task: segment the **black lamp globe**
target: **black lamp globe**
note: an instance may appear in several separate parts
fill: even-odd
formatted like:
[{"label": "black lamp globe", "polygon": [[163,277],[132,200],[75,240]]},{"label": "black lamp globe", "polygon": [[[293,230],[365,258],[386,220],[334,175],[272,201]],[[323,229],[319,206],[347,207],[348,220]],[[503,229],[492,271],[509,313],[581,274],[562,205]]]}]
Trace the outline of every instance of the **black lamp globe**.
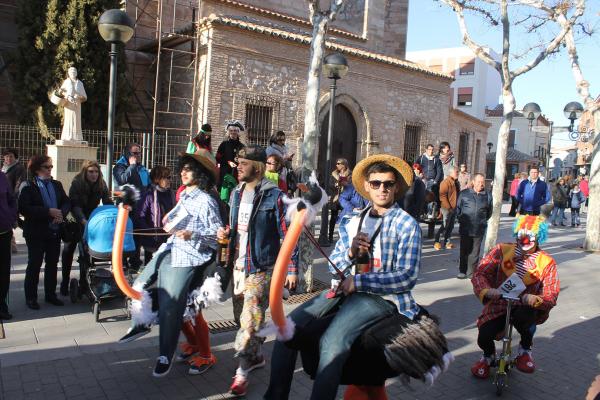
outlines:
[{"label": "black lamp globe", "polygon": [[98,28],[101,36],[106,42],[115,43],[127,43],[133,35],[134,31],[134,23],[128,15],[123,11],[119,9],[111,9],[103,13],[100,18],[98,24]]},{"label": "black lamp globe", "polygon": [[323,65],[325,72],[330,79],[340,79],[344,77],[348,70],[348,65],[347,61],[343,55],[339,53],[333,53],[328,55],[324,59],[324,65]]}]

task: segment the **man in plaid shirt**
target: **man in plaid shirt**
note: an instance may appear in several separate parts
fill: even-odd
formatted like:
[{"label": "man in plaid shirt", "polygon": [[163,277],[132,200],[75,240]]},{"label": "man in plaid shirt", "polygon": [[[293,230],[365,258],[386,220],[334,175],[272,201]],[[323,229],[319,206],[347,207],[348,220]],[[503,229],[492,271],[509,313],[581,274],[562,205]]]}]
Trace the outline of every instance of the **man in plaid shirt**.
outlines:
[{"label": "man in plaid shirt", "polygon": [[498,244],[481,260],[472,278],[474,292],[484,305],[484,309],[477,322],[479,330],[478,344],[483,351],[483,357],[470,368],[474,376],[485,380],[489,375],[489,369],[495,358],[495,350],[494,339],[505,330],[507,304],[499,288],[512,274],[516,274],[523,282],[526,288],[520,296],[520,302],[511,312],[513,325],[521,336],[519,354],[516,360],[516,368],[525,373],[533,373],[535,369],[531,349],[536,326],[546,321],[550,311],[556,304],[560,289],[556,261],[538,246],[546,240],[548,226],[543,217],[523,215],[516,219],[513,229],[513,235],[517,238],[516,243]]},{"label": "man in plaid shirt", "polygon": [[[411,184],[414,175],[411,166],[397,157],[382,154],[366,158],[354,167],[352,179],[359,194],[370,200],[372,205],[361,211],[344,216],[340,224],[340,237],[331,256],[331,260],[346,275],[337,288],[338,295],[331,299],[324,293],[294,310],[289,316],[299,329],[332,311],[338,310],[332,321],[320,339],[320,356],[310,399],[326,400],[335,398],[342,375],[342,371],[350,353],[353,343],[364,330],[381,320],[400,312],[412,320],[420,310],[411,293],[418,277],[421,253],[421,230],[417,222],[397,205],[396,200],[402,197]],[[287,348],[282,342],[276,342],[272,357],[270,384],[264,399],[288,399],[297,355],[297,351]]]}]

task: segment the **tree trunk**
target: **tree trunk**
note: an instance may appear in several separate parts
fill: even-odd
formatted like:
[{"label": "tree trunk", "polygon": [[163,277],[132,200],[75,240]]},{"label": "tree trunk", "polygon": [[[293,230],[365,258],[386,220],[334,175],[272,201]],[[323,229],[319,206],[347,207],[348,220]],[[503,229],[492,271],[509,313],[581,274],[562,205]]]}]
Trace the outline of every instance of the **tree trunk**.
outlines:
[{"label": "tree trunk", "polygon": [[586,234],[583,245],[584,250],[591,251],[600,251],[600,153],[600,111],[597,107],[593,113],[595,128],[595,135],[593,139],[593,145],[592,160],[589,175],[589,204],[587,218]]},{"label": "tree trunk", "polygon": [[492,192],[493,204],[493,208],[492,215],[488,221],[484,250],[486,254],[492,247],[496,245],[499,227],[503,197],[504,185],[506,173],[506,158],[509,134],[512,123],[513,113],[515,106],[515,100],[512,89],[512,81],[504,84],[502,93],[504,110],[503,115],[504,119],[500,127],[498,137],[496,150],[495,169]]},{"label": "tree trunk", "polygon": [[[587,223],[583,245],[583,249],[589,251],[600,251],[600,156],[598,156],[600,145],[600,135],[598,132],[600,129],[600,107],[591,96],[589,92],[589,84],[584,78],[579,62],[573,31],[571,28],[565,36],[565,43],[567,47],[572,70],[576,84],[577,90],[583,101],[586,109],[591,112],[594,120],[595,134],[593,141],[594,145],[592,155],[592,159],[589,176],[589,205],[587,215]],[[557,21],[564,27],[567,22],[565,17],[560,16]]]},{"label": "tree trunk", "polygon": [[312,20],[313,24],[313,31],[310,52],[310,61],[307,82],[307,89],[305,103],[304,138],[302,148],[302,153],[303,179],[307,180],[312,170],[316,170],[317,150],[317,144],[319,136],[318,115],[318,108],[321,70],[325,46],[325,36],[327,29],[328,19],[316,12]]}]

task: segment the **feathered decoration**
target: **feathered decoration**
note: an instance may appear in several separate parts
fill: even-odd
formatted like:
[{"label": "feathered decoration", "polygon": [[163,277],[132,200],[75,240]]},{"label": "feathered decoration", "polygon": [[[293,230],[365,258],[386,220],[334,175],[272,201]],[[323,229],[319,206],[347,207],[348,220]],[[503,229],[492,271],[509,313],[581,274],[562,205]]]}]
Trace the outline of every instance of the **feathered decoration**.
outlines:
[{"label": "feathered decoration", "polygon": [[133,288],[137,291],[141,292],[142,295],[140,300],[132,299],[130,305],[130,310],[132,319],[136,325],[144,325],[149,326],[157,323],[158,319],[158,313],[153,310],[153,300],[150,292],[144,289],[142,284],[134,284]]},{"label": "feathered decoration", "polygon": [[272,335],[276,335],[276,340],[286,342],[291,340],[294,335],[295,331],[295,323],[290,317],[286,317],[286,322],[285,329],[282,333],[278,326],[273,323],[273,321],[269,321],[256,335],[260,337],[267,337]]},{"label": "feathered decoration", "polygon": [[286,213],[286,220],[288,223],[293,220],[294,214],[299,210],[307,208],[305,220],[304,222],[305,226],[310,226],[324,205],[327,203],[328,199],[327,193],[319,186],[315,171],[312,171],[308,184],[299,184],[300,189],[304,188],[301,198],[291,198],[283,197],[283,201],[287,208]]},{"label": "feathered decoration", "polygon": [[418,322],[408,323],[400,317],[396,320],[390,319],[389,330],[396,333],[384,347],[384,354],[390,367],[399,373],[422,380],[431,385],[438,376],[447,369],[453,358],[452,354],[448,352],[447,343],[445,338],[434,320],[428,317],[422,317]]},{"label": "feathered decoration", "polygon": [[119,197],[124,205],[132,206],[136,204],[140,198],[140,192],[133,185],[129,184],[124,184],[126,185],[121,186],[118,191],[115,191],[115,195]]},{"label": "feathered decoration", "polygon": [[222,304],[221,299],[223,295],[221,284],[221,276],[216,272],[213,277],[207,277],[201,287],[191,292],[188,296],[187,306],[184,315],[184,321],[191,320],[194,324],[197,312],[214,304]]},{"label": "feathered decoration", "polygon": [[528,234],[532,234],[536,239],[539,244],[543,244],[547,240],[548,234],[548,224],[545,218],[541,216],[525,215],[519,215],[515,220],[513,227],[513,237],[517,238],[521,231],[521,235]]}]

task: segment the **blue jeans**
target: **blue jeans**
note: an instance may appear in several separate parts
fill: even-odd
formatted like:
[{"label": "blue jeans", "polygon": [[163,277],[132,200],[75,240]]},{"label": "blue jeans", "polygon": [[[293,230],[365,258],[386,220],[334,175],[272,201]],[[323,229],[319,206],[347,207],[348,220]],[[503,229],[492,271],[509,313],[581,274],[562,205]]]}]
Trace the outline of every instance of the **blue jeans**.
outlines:
[{"label": "blue jeans", "polygon": [[190,285],[196,274],[201,272],[201,268],[195,267],[180,267],[172,268],[171,263],[171,254],[169,250],[154,256],[138,277],[135,283],[143,283],[145,289],[157,281],[158,294],[159,322],[160,329],[159,334],[159,353],[171,362],[176,349],[181,329]]},{"label": "blue jeans", "polygon": [[[335,308],[339,308],[330,325],[320,339],[319,347],[320,351],[320,358],[310,400],[322,400],[335,399],[340,382],[344,365],[350,354],[351,347],[354,342],[366,328],[396,312],[396,306],[379,296],[366,293],[355,293],[346,297],[331,299],[326,299],[324,293],[295,309],[290,316],[299,328],[311,321],[328,313]],[[289,348],[282,342],[276,340],[272,356],[270,381],[269,386],[264,398],[269,400],[282,399],[288,398],[295,367],[297,355],[297,351]]]},{"label": "blue jeans", "polygon": [[571,224],[579,226],[580,224],[580,208],[571,208]]},{"label": "blue jeans", "polygon": [[555,207],[552,210],[550,220],[553,225],[561,224],[562,225],[566,219],[565,216],[565,208]]}]

